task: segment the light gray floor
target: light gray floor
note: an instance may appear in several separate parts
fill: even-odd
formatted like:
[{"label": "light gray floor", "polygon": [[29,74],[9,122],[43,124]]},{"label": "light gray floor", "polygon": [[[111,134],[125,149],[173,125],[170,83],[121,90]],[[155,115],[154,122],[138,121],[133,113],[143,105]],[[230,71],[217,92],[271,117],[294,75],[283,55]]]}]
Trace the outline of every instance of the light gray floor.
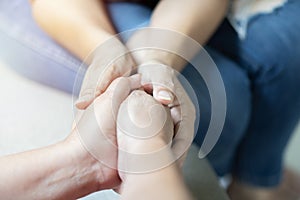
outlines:
[{"label": "light gray floor", "polygon": [[[4,155],[23,151],[43,146],[54,143],[66,137],[69,133],[73,117],[72,106],[72,100],[71,96],[56,90],[46,87],[24,78],[16,74],[4,66],[0,62],[0,92],[1,90],[0,103],[0,155]],[[300,157],[298,153],[300,149],[300,129],[299,129],[291,141],[291,145],[288,147],[286,159],[288,165],[300,171]],[[117,199],[117,197],[113,192],[109,191],[93,195],[84,199],[99,199],[100,195],[103,200],[107,199],[112,200]]]},{"label": "light gray floor", "polygon": [[300,154],[299,156],[300,150],[300,126],[299,124],[296,130],[295,129],[295,134],[294,134],[286,151],[286,161],[287,165],[296,170],[300,173]]}]

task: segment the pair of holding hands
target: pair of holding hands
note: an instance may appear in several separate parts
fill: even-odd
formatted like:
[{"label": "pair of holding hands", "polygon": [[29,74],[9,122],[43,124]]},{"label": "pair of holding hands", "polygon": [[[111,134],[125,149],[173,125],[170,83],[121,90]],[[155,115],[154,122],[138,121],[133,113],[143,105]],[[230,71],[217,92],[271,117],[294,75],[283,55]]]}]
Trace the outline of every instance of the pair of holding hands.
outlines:
[{"label": "pair of holding hands", "polygon": [[[86,74],[79,99],[75,106],[80,109],[76,118],[75,125],[70,138],[80,143],[82,149],[92,155],[99,162],[102,181],[101,189],[115,188],[119,187],[122,182],[126,181],[128,174],[135,173],[142,173],[154,171],[164,167],[176,161],[183,162],[184,155],[193,140],[194,132],[195,111],[192,103],[177,79],[172,69],[156,61],[146,63],[139,66],[137,70],[138,74],[128,76],[132,70],[134,64],[130,55],[126,55],[112,64],[107,68],[103,67],[104,60],[94,59]],[[106,56],[108,60],[111,56]],[[99,74],[102,78],[99,80]]]}]

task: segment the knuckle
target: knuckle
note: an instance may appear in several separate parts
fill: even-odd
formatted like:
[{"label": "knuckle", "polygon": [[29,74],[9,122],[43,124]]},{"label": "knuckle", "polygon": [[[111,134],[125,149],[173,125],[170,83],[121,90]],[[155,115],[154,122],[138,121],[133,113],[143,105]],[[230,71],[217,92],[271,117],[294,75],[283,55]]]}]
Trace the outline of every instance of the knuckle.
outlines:
[{"label": "knuckle", "polygon": [[148,95],[146,92],[139,90],[134,90],[129,97],[129,101],[130,100],[132,104],[130,105],[135,106],[139,106],[141,109],[142,110],[148,107],[149,107],[150,104],[154,104],[155,102],[155,101],[152,96]]},{"label": "knuckle", "polygon": [[148,96],[147,95],[144,91],[140,90],[136,90],[132,92],[130,96],[132,98],[140,98],[144,96]]},{"label": "knuckle", "polygon": [[78,96],[83,97],[89,95],[90,96],[94,94],[95,90],[92,88],[86,88],[88,89],[81,90],[80,95]]},{"label": "knuckle", "polygon": [[113,98],[114,94],[114,91],[116,90],[111,89],[110,90],[106,90],[106,92],[102,95],[104,95],[110,99]]},{"label": "knuckle", "polygon": [[114,84],[120,85],[118,84],[125,85],[129,85],[129,82],[128,78],[124,77],[119,77],[115,79]]}]

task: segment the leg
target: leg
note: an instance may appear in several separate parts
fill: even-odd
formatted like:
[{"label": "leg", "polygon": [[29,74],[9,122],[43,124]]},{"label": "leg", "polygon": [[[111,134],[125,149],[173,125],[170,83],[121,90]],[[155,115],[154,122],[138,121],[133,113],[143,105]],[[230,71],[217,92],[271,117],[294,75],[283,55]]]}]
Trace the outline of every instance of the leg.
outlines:
[{"label": "leg", "polygon": [[[28,1],[18,0],[2,0],[0,3],[0,59],[19,73],[31,79],[50,86],[67,92],[72,93],[74,82],[81,63],[81,61],[46,35],[36,24],[31,15],[31,9]],[[112,19],[118,31],[123,31],[134,28],[147,23],[152,11],[146,7],[137,4],[121,3],[114,3],[109,5],[109,10]],[[79,81],[82,81],[84,74],[78,74]]]},{"label": "leg", "polygon": [[[251,107],[250,102],[251,101],[250,84],[246,72],[234,62],[217,51],[208,47],[206,49],[216,64],[221,74],[225,87],[227,99],[227,110],[225,124],[219,140],[213,149],[208,155],[208,159],[216,171],[218,175],[224,175],[230,172],[232,169],[237,147],[241,140],[246,129],[249,120]],[[208,90],[203,80],[194,68],[189,65],[183,70],[183,75],[187,78],[196,94],[198,103],[194,102],[195,105],[199,105],[200,115],[200,122],[198,131],[195,140],[198,145],[201,146],[210,122],[211,112],[211,104]]]},{"label": "leg", "polygon": [[[279,184],[281,178],[283,153],[289,139],[299,119],[300,111],[300,92],[299,94],[300,81],[299,77],[300,71],[300,37],[300,24],[298,19],[299,15],[300,1],[289,0],[283,7],[270,14],[260,15],[253,18],[250,22],[247,38],[243,41],[239,40],[234,32],[228,28],[228,24],[223,26],[209,44],[220,50],[226,55],[234,60],[247,71],[252,82],[252,112],[251,117],[247,131],[237,150],[233,173],[240,181],[257,186],[275,186]],[[226,34],[226,42],[220,38]],[[223,32],[227,28],[227,32]]]}]

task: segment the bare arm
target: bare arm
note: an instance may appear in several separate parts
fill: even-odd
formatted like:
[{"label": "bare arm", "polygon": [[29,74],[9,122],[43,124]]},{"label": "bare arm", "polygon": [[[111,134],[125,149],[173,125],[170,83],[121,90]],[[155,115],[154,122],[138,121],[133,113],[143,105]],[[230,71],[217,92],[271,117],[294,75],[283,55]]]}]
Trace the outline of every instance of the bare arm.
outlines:
[{"label": "bare arm", "polygon": [[216,29],[221,21],[224,17],[227,10],[228,4],[228,0],[188,0],[184,1],[178,0],[162,0],[158,5],[153,14],[151,20],[150,27],[154,27],[170,29],[184,34],[191,37],[203,45],[206,42]]},{"label": "bare arm", "polygon": [[[175,149],[177,138],[173,139],[174,132],[173,123],[171,116],[172,111],[158,103],[153,97],[142,91],[134,91],[121,105],[118,115],[118,124],[117,133],[119,149],[118,160],[118,170],[123,182],[121,190],[122,200],[133,200],[138,199],[151,200],[153,199],[160,200],[170,199],[175,200],[192,200],[193,198],[184,182],[182,175],[178,166],[178,160],[175,162]],[[188,140],[189,135],[193,135],[192,123],[184,128],[185,132],[185,138],[180,141]],[[177,132],[177,137],[181,137],[182,133]],[[189,105],[188,109],[193,109]]]},{"label": "bare arm", "polygon": [[[161,0],[153,12],[150,23],[150,27],[165,29],[177,32],[192,38],[202,45],[204,45],[212,35],[224,18],[228,8],[229,0],[188,0],[184,1],[180,0]],[[140,64],[152,60],[159,61],[180,71],[184,67],[184,62],[178,57],[170,54],[157,51],[148,52],[139,56],[135,57]],[[183,39],[179,39],[182,41],[175,40],[172,36],[163,39],[168,39],[164,43],[168,43],[172,49],[180,49],[187,42]],[[151,38],[151,34],[141,36],[149,41],[156,41],[160,38]],[[135,35],[131,40],[135,41]]]},{"label": "bare arm", "polygon": [[101,43],[111,37],[115,32],[114,28],[109,18],[102,0],[51,0],[31,0],[33,15],[38,24],[53,38],[69,50],[80,58],[83,59]]},{"label": "bare arm", "polygon": [[[104,130],[114,130],[116,125],[114,119],[119,105],[129,94],[132,89],[140,88],[138,75],[130,78],[121,78],[116,80],[109,86],[108,91],[94,101],[93,105],[88,108],[76,122],[76,128],[73,129],[70,136],[64,141],[54,145],[40,149],[3,157],[0,157],[0,191],[1,199],[10,200],[46,200],[50,199],[57,200],[72,200],[102,189],[115,188],[120,184],[120,179],[116,170],[117,157],[117,153],[112,142],[115,142],[114,138],[116,133],[113,131],[104,131],[100,133],[100,127]],[[116,107],[114,110],[108,105],[112,105],[112,101]],[[99,155],[98,159],[92,156]],[[109,152],[107,154],[102,152]]]},{"label": "bare arm", "polygon": [[73,141],[68,141],[37,150],[21,153],[0,158],[0,164],[1,168],[0,175],[0,190],[1,198],[10,200],[45,199],[75,199],[99,190],[100,182],[99,163],[95,160],[81,147]]},{"label": "bare arm", "polygon": [[140,199],[142,195],[144,200],[153,200],[151,199],[162,200],[168,199],[177,200],[192,200],[193,198],[187,188],[182,177],[182,175],[177,165],[173,163],[172,165],[157,171],[151,173],[145,174],[134,174],[128,175],[123,187],[122,198],[120,199],[125,200]]}]

